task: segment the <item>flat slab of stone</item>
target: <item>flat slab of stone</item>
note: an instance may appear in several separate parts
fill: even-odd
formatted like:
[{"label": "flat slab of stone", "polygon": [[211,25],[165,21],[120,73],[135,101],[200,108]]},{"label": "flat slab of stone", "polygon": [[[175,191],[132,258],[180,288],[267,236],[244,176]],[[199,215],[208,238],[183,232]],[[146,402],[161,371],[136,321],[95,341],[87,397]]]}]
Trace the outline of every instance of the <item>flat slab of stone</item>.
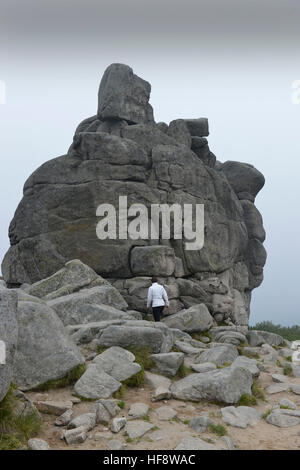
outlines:
[{"label": "flat slab of stone", "polygon": [[131,421],[127,422],[125,429],[125,431],[127,434],[129,438],[134,439],[141,437],[153,428],[155,426],[151,423],[149,423],[144,421],[134,420],[136,421]]},{"label": "flat slab of stone", "polygon": [[174,450],[218,450],[218,449],[215,445],[210,444],[203,440],[199,438],[191,437],[185,437],[177,446]]},{"label": "flat slab of stone", "polygon": [[213,347],[201,353],[199,356],[195,358],[194,363],[202,363],[210,362],[214,363],[218,366],[222,366],[226,363],[231,363],[239,356],[238,351],[236,347],[232,345],[228,344],[224,345],[218,345],[217,347]]},{"label": "flat slab of stone", "polygon": [[168,421],[176,417],[178,412],[169,406],[163,406],[157,409],[156,410],[156,414],[159,420],[164,421]]},{"label": "flat slab of stone", "polygon": [[284,409],[275,409],[267,416],[266,421],[270,424],[280,427],[288,427],[295,426],[300,424],[300,411]]},{"label": "flat slab of stone", "polygon": [[289,378],[286,376],[282,374],[272,374],[272,378],[273,382],[278,383],[287,383],[289,382]]},{"label": "flat slab of stone", "polygon": [[205,362],[207,363],[197,364],[191,364],[191,366],[190,366],[194,372],[202,373],[207,372],[214,370],[216,370],[217,367],[216,364],[215,364],[211,362]]},{"label": "flat slab of stone", "polygon": [[231,406],[227,407],[221,409],[222,418],[224,422],[230,425],[235,427],[244,428],[254,425],[261,419],[262,415],[259,411],[254,408],[249,407],[245,406],[241,406],[235,407]]},{"label": "flat slab of stone", "polygon": [[133,403],[130,408],[128,413],[128,417],[131,419],[135,419],[140,418],[144,416],[147,416],[149,411],[149,405],[148,405],[144,403],[136,402],[138,403]]},{"label": "flat slab of stone", "polygon": [[284,407],[288,407],[290,409],[295,410],[297,409],[297,405],[292,401],[286,398],[281,398],[279,402],[279,405]]},{"label": "flat slab of stone", "polygon": [[38,401],[33,403],[35,404],[35,405],[38,410],[43,413],[57,416],[61,416],[64,412],[72,408],[73,404],[72,401],[61,402],[55,401]]},{"label": "flat slab of stone", "polygon": [[171,353],[153,354],[150,357],[156,366],[152,370],[154,373],[157,372],[168,377],[174,377],[178,371],[183,362],[184,358],[184,354],[177,352],[169,352]]},{"label": "flat slab of stone", "polygon": [[102,353],[98,355],[93,359],[92,363],[102,368],[102,370],[111,376],[118,381],[122,381],[126,380],[141,371],[141,366],[135,362],[135,356],[130,352],[118,346],[115,346],[108,349]]},{"label": "flat slab of stone", "polygon": [[172,382],[169,378],[147,371],[145,373],[145,377],[146,383],[150,385],[151,388],[155,389],[159,387],[163,387],[167,389],[170,387]]},{"label": "flat slab of stone", "polygon": [[81,397],[95,399],[104,398],[108,398],[121,387],[121,383],[102,370],[102,366],[95,363],[90,365],[74,386],[73,393]]},{"label": "flat slab of stone", "polygon": [[289,383],[277,383],[269,386],[265,389],[266,393],[270,394],[274,394],[279,393],[284,391],[288,391],[291,387],[291,384]]},{"label": "flat slab of stone", "polygon": [[212,420],[206,415],[200,415],[191,419],[189,423],[189,427],[191,427],[194,431],[199,432],[204,432],[210,424],[214,424]]}]

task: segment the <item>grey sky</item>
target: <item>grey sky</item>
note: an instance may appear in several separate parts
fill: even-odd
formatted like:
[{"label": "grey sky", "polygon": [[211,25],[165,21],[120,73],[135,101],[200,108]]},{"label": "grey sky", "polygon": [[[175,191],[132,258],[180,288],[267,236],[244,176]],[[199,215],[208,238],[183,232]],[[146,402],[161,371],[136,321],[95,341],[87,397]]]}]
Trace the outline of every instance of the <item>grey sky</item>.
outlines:
[{"label": "grey sky", "polygon": [[96,113],[98,84],[105,69],[112,61],[129,64],[136,73],[152,84],[151,100],[157,121],[169,121],[176,118],[208,116],[210,125],[210,147],[220,161],[237,160],[254,164],[266,176],[266,185],[257,198],[256,204],[262,213],[267,234],[266,247],[268,254],[264,284],[253,292],[251,322],[268,319],[285,324],[299,323],[298,279],[300,226],[299,221],[300,107],[291,103],[291,83],[300,78],[300,0],[147,0],[113,0],[107,1],[79,0],[3,0],[1,4],[0,31],[0,79],[6,82],[7,105],[0,105],[1,197],[0,254],[1,260],[9,245],[7,234],[8,226],[22,194],[22,187],[28,176],[45,161],[65,153],[71,143],[74,130],[79,121]]}]

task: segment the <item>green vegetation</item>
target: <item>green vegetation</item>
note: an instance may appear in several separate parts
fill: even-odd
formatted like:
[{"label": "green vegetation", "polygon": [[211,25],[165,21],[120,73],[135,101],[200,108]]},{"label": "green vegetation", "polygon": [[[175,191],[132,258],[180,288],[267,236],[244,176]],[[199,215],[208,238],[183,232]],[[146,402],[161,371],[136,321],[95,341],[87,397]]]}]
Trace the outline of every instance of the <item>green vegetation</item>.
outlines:
[{"label": "green vegetation", "polygon": [[61,388],[65,387],[74,383],[82,376],[86,369],[86,365],[84,364],[80,364],[74,368],[66,374],[66,376],[60,379],[54,380],[50,380],[38,386],[33,390],[37,391],[45,391],[50,389]]},{"label": "green vegetation", "polygon": [[266,397],[264,392],[262,388],[260,387],[259,386],[257,380],[254,380],[253,383],[252,388],[252,392],[253,396],[264,401],[266,401]]},{"label": "green vegetation", "polygon": [[225,427],[223,425],[219,424],[212,424],[214,423],[210,424],[209,425],[208,427],[211,432],[221,437],[222,436],[227,435],[227,431]]},{"label": "green vegetation", "polygon": [[40,429],[41,425],[41,420],[38,413],[35,410],[30,413],[24,411],[20,414],[16,413],[20,400],[14,396],[14,392],[15,386],[12,385],[5,397],[0,404],[0,450],[13,450],[27,445],[27,442],[31,437],[36,436]]},{"label": "green vegetation", "polygon": [[280,409],[286,409],[290,410],[292,408],[288,407],[290,406],[280,405]]},{"label": "green vegetation", "polygon": [[122,384],[120,388],[120,389],[115,392],[114,391],[113,397],[117,399],[121,399],[124,398],[125,394],[126,394],[127,388],[125,384]]},{"label": "green vegetation", "polygon": [[124,409],[125,405],[125,402],[123,401],[118,401],[117,404],[119,407],[119,408]]},{"label": "green vegetation", "polygon": [[185,419],[183,422],[183,424],[188,425],[190,421],[189,419]]},{"label": "green vegetation", "polygon": [[211,341],[212,341],[212,337],[210,333],[208,332],[203,332],[199,333],[191,333],[191,337],[195,340],[202,342],[201,337],[206,337]]},{"label": "green vegetation", "polygon": [[285,365],[283,369],[283,374],[286,375],[291,375],[292,373],[292,367],[289,365]]},{"label": "green vegetation", "polygon": [[269,415],[270,413],[271,415],[272,409],[271,408],[267,410],[266,411],[262,416],[263,419],[266,419]]},{"label": "green vegetation", "polygon": [[279,324],[277,325],[274,324],[270,321],[265,321],[257,323],[253,326],[249,327],[249,329],[254,330],[259,330],[266,331],[278,334],[282,336],[284,338],[289,341],[292,341],[300,339],[300,325],[294,325],[290,327],[286,327]]},{"label": "green vegetation", "polygon": [[193,372],[191,368],[184,365],[184,361],[179,368],[177,372],[175,377],[178,378],[183,378],[192,373]]},{"label": "green vegetation", "polygon": [[255,396],[248,394],[243,394],[240,398],[238,402],[237,401],[237,406],[252,406],[257,405],[257,400],[255,397]]},{"label": "green vegetation", "polygon": [[287,360],[285,361],[292,362],[292,356],[289,356],[285,358]]}]

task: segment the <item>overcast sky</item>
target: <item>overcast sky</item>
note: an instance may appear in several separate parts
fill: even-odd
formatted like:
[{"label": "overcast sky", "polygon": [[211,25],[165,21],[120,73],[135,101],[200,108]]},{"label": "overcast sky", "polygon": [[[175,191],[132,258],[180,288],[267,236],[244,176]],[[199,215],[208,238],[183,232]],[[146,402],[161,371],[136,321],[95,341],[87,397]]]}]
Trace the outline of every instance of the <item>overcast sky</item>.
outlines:
[{"label": "overcast sky", "polygon": [[264,282],[253,294],[250,323],[267,319],[284,325],[300,323],[299,294],[300,289],[299,268],[300,137],[300,106],[292,103],[292,83],[300,78],[300,0],[97,0],[2,0],[0,14],[0,80],[6,83],[6,104],[0,104],[1,200],[0,255],[1,260],[9,246],[8,225],[21,198],[23,185],[28,176],[45,161],[66,153],[77,125],[83,119],[96,113],[98,86],[104,70],[110,63],[121,62],[130,65],[135,73],[152,83],[151,99],[156,121],[168,122],[177,118],[208,117],[210,125],[209,145],[220,161],[233,160],[251,163],[265,174],[266,185],[255,201],[263,216],[267,237],[265,244],[268,254]]}]

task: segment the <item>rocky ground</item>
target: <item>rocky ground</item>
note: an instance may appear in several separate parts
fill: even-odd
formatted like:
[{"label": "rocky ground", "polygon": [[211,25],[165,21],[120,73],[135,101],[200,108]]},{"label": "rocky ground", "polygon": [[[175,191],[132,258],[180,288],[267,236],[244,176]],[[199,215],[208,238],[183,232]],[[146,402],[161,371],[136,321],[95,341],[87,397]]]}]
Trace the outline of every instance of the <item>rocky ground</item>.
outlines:
[{"label": "rocky ground", "polygon": [[[83,442],[68,445],[61,437],[64,428],[55,426],[55,421],[58,417],[51,414],[42,413],[43,425],[41,431],[37,437],[46,441],[52,449],[71,450],[83,449],[102,450],[115,448],[126,449],[167,450],[176,449],[184,439],[191,438],[201,439],[206,444],[210,444],[219,449],[231,449],[233,445],[238,450],[295,450],[300,448],[300,423],[291,427],[281,427],[270,424],[262,416],[254,423],[243,428],[230,425],[223,420],[221,413],[222,406],[203,401],[195,402],[170,399],[155,402],[151,401],[152,387],[147,383],[137,388],[127,388],[124,397],[116,400],[116,402],[124,401],[124,408],[120,410],[117,416],[126,418],[130,424],[129,409],[136,403],[144,403],[149,409],[147,416],[137,420],[154,426],[142,436],[130,440],[123,427],[118,433],[112,433],[110,427],[99,424],[87,433],[87,439]],[[257,382],[264,391],[266,396],[266,400],[258,399],[257,404],[250,407],[263,415],[271,409],[276,409],[282,400],[287,399],[294,403],[297,410],[300,410],[300,396],[290,391],[286,391],[275,393],[267,393],[268,387],[275,384],[272,374],[282,374],[282,368],[275,365],[268,365],[265,372],[261,372]],[[70,387],[39,393],[30,392],[26,395],[34,402],[43,401],[65,402],[74,399],[71,386]],[[225,438],[217,435],[209,428],[200,432],[190,427],[191,419],[206,413],[214,423],[222,425],[225,429]],[[73,418],[89,412],[93,405],[89,402],[83,401],[72,405]],[[167,420],[160,419],[160,410],[164,407],[169,407],[174,411]],[[300,378],[286,377],[289,382],[300,386]],[[227,437],[231,438],[227,442]]]},{"label": "rocky ground", "polygon": [[[9,290],[2,280],[0,286],[0,335],[6,342],[7,360],[0,370],[0,449],[25,447],[31,449],[175,449],[181,450],[254,449],[297,449],[300,445],[300,366],[293,362],[293,345],[278,335],[263,331],[254,331],[230,321],[219,325],[204,303],[199,303],[166,317],[159,323],[154,323],[151,317],[130,308],[117,288],[78,260],[73,260],[52,276],[34,284]],[[140,280],[134,279],[136,289]]]}]

